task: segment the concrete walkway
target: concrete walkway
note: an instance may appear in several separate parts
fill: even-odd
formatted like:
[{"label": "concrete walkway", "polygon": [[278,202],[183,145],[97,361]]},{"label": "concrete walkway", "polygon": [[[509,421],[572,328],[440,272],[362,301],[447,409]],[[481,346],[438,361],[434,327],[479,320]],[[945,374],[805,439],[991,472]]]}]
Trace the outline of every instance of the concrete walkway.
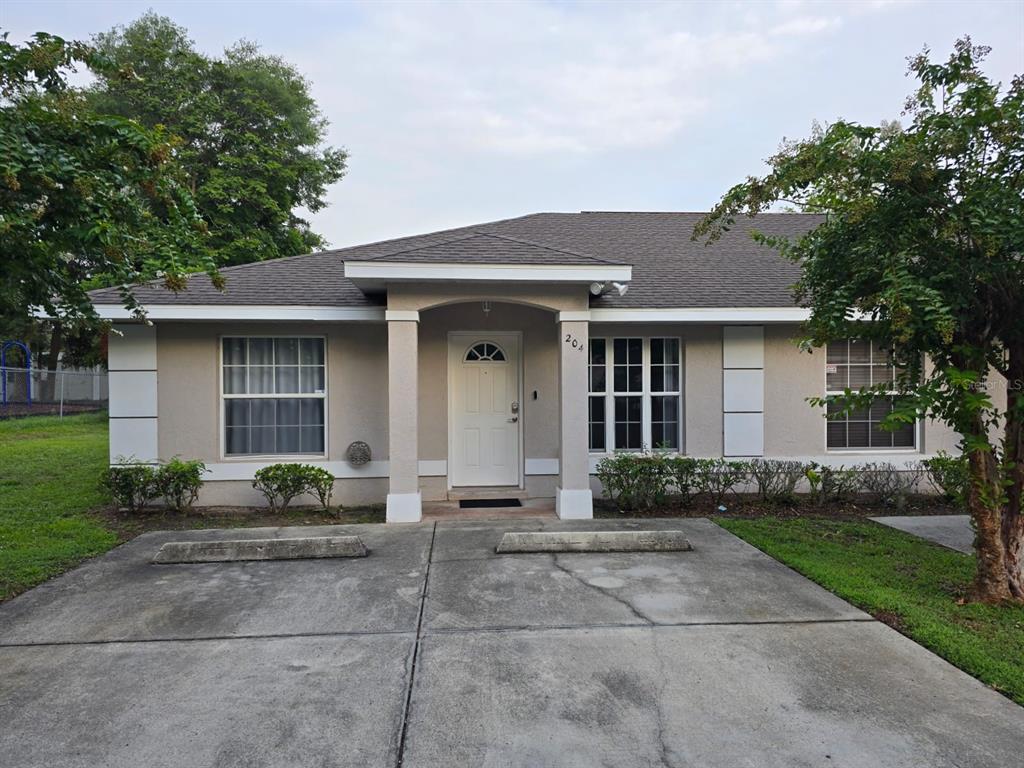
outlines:
[{"label": "concrete walkway", "polygon": [[[1006,766],[1019,762],[1024,710],[908,640],[706,520],[632,522],[519,520],[508,522],[442,522],[400,527],[369,526],[150,533],[0,607],[0,763],[21,768],[232,766],[474,767],[715,766],[837,766]],[[164,541],[305,536],[357,532],[371,549],[369,558],[155,566],[148,561]],[[494,555],[494,548],[505,530],[681,528],[695,551],[651,554]]]},{"label": "concrete walkway", "polygon": [[929,516],[894,516],[869,518],[876,522],[917,536],[951,549],[970,554],[973,550],[974,533],[971,527],[969,515],[941,515]]}]

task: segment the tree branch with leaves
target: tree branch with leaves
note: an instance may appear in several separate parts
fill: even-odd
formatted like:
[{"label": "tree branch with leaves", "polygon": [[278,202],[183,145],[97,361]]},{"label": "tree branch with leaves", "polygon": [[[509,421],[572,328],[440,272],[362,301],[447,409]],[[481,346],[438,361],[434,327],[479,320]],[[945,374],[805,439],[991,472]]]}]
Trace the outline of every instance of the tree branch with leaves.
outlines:
[{"label": "tree branch with leaves", "polygon": [[[733,187],[694,230],[694,238],[716,239],[742,215],[754,216],[785,200],[803,211],[827,214],[824,223],[796,240],[754,235],[802,267],[802,275],[795,288],[796,299],[811,310],[803,342],[809,349],[850,336],[873,339],[892,351],[898,370],[898,401],[883,425],[892,428],[927,417],[949,424],[960,434],[972,477],[968,505],[976,535],[977,571],[970,598],[983,602],[1024,601],[1024,519],[1021,508],[1024,485],[1024,78],[1017,74],[1006,89],[986,76],[980,66],[989,50],[963,38],[946,61],[932,62],[928,50],[910,59],[910,72],[919,83],[905,106],[906,128],[895,122],[872,127],[846,121],[816,128],[807,140],[786,142],[769,161],[770,172]],[[885,395],[888,385],[816,400],[836,403],[839,416]]]},{"label": "tree branch with leaves", "polygon": [[120,286],[124,305],[142,317],[143,312],[130,287],[143,280],[159,278],[169,290],[181,290],[188,272],[206,271],[217,285],[222,282],[205,243],[205,228],[176,159],[177,141],[161,128],[146,128],[134,120],[96,112],[79,91],[68,86],[67,75],[80,65],[111,78],[132,79],[132,71],[120,68],[90,45],[40,33],[25,45],[9,43],[6,33],[0,40],[0,230],[4,245],[0,266],[0,317],[23,320],[39,309],[69,327],[97,322],[86,289],[89,281],[102,275],[106,284]]}]

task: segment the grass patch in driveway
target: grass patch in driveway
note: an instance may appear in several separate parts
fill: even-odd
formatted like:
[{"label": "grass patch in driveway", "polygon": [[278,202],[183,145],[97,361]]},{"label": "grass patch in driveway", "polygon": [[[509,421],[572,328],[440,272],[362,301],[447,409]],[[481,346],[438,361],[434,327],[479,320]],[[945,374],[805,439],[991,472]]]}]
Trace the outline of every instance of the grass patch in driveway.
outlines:
[{"label": "grass patch in driveway", "polygon": [[974,556],[956,552],[870,521],[841,521],[816,518],[780,519],[751,519],[717,518],[715,522],[783,563],[869,613],[1024,706],[1024,606],[959,605],[956,601],[966,593],[974,572]]},{"label": "grass patch in driveway", "polygon": [[107,418],[105,413],[66,417],[37,417],[0,421],[0,600],[7,598],[76,564],[85,558],[105,552],[117,543],[117,536],[87,511],[104,503],[105,498],[97,487],[97,480],[107,461]]}]

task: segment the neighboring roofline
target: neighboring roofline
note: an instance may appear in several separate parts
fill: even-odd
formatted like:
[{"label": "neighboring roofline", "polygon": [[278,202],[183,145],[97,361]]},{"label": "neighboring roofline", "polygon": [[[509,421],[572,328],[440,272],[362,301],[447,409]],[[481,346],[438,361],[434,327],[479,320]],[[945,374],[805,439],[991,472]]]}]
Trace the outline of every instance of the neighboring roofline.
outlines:
[{"label": "neighboring roofline", "polygon": [[344,261],[345,277],[358,284],[393,282],[428,281],[491,282],[497,281],[514,282],[571,283],[587,283],[599,281],[615,281],[628,282],[632,276],[632,267],[628,265],[594,264],[525,264],[433,263],[383,262],[367,260],[363,261]]},{"label": "neighboring roofline", "polygon": [[[318,306],[276,305],[152,304],[145,307],[146,317],[150,320],[240,321],[253,320],[284,321],[320,321],[383,322],[385,318],[385,307],[342,307]],[[106,304],[95,304],[94,308],[102,319],[113,320],[136,321],[134,314],[122,305]]]}]

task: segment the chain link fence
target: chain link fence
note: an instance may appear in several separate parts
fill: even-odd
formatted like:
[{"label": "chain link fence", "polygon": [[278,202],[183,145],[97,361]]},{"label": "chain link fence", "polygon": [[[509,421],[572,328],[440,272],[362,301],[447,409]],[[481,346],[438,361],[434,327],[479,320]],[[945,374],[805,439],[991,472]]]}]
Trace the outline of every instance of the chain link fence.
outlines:
[{"label": "chain link fence", "polygon": [[0,419],[33,415],[58,415],[62,417],[69,414],[105,410],[108,404],[108,374],[100,369],[87,369],[73,368],[53,370],[17,368],[8,366],[0,369]]}]

